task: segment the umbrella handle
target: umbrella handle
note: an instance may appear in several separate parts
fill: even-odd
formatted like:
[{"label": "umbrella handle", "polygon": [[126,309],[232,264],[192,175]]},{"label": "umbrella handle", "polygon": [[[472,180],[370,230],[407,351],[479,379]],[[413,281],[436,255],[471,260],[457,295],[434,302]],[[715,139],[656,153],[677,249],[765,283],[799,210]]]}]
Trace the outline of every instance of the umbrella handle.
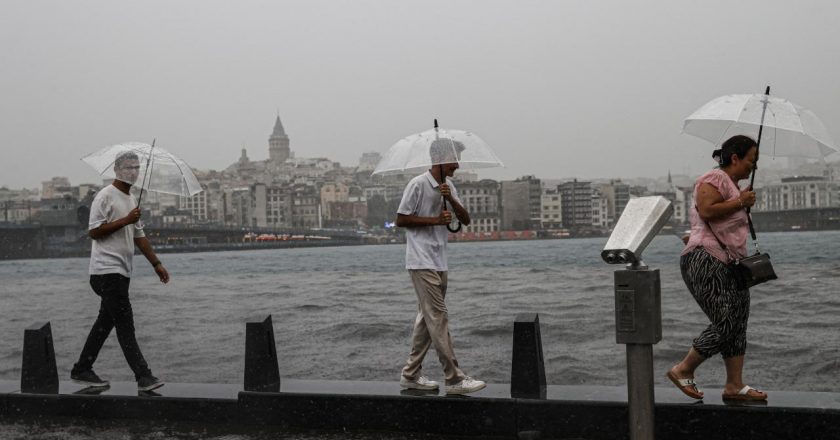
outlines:
[{"label": "umbrella handle", "polygon": [[[458,221],[456,217],[457,227],[453,228],[451,225],[451,223],[446,225],[447,230],[453,233],[457,233],[462,229],[462,225],[459,220]],[[439,168],[441,184],[445,182],[445,177],[443,173],[443,167],[440,163]],[[443,209],[447,211],[447,203],[445,197],[442,196],[443,205]],[[437,123],[437,120],[434,121]]]}]

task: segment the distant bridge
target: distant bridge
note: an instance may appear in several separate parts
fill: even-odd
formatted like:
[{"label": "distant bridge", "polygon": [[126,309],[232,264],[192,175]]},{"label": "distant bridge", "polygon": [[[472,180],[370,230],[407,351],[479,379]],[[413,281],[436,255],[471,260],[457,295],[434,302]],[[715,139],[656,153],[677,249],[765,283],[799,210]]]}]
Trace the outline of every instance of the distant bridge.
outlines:
[{"label": "distant bridge", "polygon": [[[225,227],[212,225],[188,227],[158,227],[150,225],[145,227],[147,235],[159,252],[177,252],[299,247],[356,245],[365,243],[365,237],[356,231],[317,229],[286,229]],[[0,259],[14,259],[68,257],[77,257],[89,255],[90,249],[90,239],[85,228],[77,224],[59,225],[42,225],[38,224],[14,225],[0,223]],[[257,242],[253,237],[263,234],[269,234],[282,238],[274,240]],[[249,239],[245,239],[248,233],[255,234]]]}]

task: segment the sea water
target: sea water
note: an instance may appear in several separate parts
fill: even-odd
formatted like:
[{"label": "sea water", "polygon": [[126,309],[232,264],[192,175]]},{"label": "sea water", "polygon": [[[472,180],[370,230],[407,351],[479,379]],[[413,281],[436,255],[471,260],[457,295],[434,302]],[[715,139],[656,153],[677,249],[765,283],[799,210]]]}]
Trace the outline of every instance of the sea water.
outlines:
[{"label": "sea water", "polygon": [[[138,340],[155,375],[172,382],[243,383],[245,320],[272,315],[281,377],[304,379],[397,381],[407,355],[417,300],[404,266],[405,245],[373,245],[330,248],[307,248],[159,255],[173,278],[163,286],[140,255],[130,287]],[[606,238],[459,243],[449,244],[449,289],[446,297],[456,355],[464,372],[487,382],[510,383],[513,321],[519,313],[539,313],[547,382],[559,385],[623,385],[626,381],[624,346],[615,343],[613,271],[622,267],[606,265],[599,257]],[[780,279],[752,288],[744,381],[766,390],[833,391],[840,364],[840,231],[761,234],[761,249],[770,254]],[[19,379],[23,330],[36,322],[51,321],[60,378],[66,381],[100,306],[88,283],[87,258],[1,261],[0,270],[0,379]],[[671,386],[663,374],[680,359],[708,322],[682,282],[678,264],[682,243],[676,236],[656,236],[642,257],[651,269],[661,270],[663,339],[653,348],[656,386]],[[113,335],[106,343],[96,364],[96,372],[112,381],[132,381],[133,377]],[[696,373],[705,388],[722,387],[725,373],[719,356],[708,360]],[[424,362],[424,373],[441,382],[443,373],[433,352]]]}]

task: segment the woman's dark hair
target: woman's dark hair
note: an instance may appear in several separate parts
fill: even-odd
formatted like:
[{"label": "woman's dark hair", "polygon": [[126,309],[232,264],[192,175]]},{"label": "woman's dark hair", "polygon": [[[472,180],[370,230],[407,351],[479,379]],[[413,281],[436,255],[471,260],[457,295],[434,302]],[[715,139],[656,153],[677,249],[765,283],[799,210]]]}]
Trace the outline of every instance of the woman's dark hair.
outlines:
[{"label": "woman's dark hair", "polygon": [[749,137],[744,135],[736,135],[725,141],[721,146],[722,148],[713,151],[712,157],[719,163],[722,168],[731,164],[731,158],[732,154],[736,154],[738,158],[743,159],[747,154],[751,148],[757,146],[756,141]]}]

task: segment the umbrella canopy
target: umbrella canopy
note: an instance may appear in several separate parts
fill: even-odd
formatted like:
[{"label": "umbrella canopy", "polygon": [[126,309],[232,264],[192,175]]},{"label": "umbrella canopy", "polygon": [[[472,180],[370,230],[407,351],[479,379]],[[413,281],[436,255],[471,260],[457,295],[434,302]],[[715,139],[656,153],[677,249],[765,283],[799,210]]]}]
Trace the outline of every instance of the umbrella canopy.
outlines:
[{"label": "umbrella canopy", "polygon": [[457,162],[462,169],[470,169],[496,167],[504,166],[486,142],[470,131],[435,128],[409,136],[398,141],[390,147],[378,164],[372,174],[399,174],[413,171],[418,172],[429,168],[434,165]]},{"label": "umbrella canopy", "polygon": [[[129,142],[109,146],[88,155],[80,159],[95,169],[98,174],[104,177],[120,180],[144,190],[170,194],[186,197],[199,193],[202,189],[197,179],[190,168],[184,161],[162,148],[150,144],[135,142]],[[115,162],[119,157],[132,152],[137,158],[136,173],[115,172]]]},{"label": "umbrella canopy", "polygon": [[840,151],[835,145],[820,119],[811,111],[785,99],[765,94],[736,94],[718,97],[702,106],[684,121],[683,132],[709,141],[716,145],[735,135],[747,135],[756,138],[763,121],[764,128],[760,142],[762,153],[774,156],[821,158]]}]

